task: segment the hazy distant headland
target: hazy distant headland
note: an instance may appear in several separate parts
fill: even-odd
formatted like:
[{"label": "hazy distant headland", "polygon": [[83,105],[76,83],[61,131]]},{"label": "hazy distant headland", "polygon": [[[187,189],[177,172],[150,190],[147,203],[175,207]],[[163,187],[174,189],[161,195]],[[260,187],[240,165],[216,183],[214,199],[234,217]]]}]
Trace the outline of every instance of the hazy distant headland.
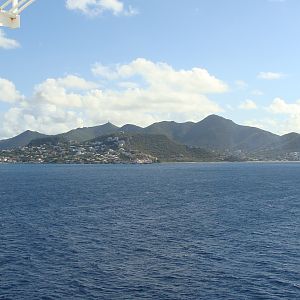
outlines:
[{"label": "hazy distant headland", "polygon": [[26,131],[15,137],[0,141],[0,162],[9,163],[125,163],[181,162],[222,161],[266,161],[270,160],[285,161],[300,161],[300,134],[292,133],[281,136],[253,127],[238,125],[232,121],[216,115],[211,115],[197,123],[192,122],[178,123],[171,121],[166,121],[155,123],[145,128],[130,124],[118,127],[110,123],[102,125],[75,129],[68,132],[56,135],[46,135],[38,132]]}]

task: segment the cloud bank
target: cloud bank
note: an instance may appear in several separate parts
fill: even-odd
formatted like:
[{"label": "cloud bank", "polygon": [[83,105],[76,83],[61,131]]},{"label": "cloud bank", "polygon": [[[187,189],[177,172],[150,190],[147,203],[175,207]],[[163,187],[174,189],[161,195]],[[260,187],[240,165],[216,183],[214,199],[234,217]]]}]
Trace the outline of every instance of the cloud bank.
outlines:
[{"label": "cloud bank", "polygon": [[20,45],[16,40],[8,38],[5,34],[3,30],[0,29],[0,49],[14,49],[20,47]]},{"label": "cloud bank", "polygon": [[66,0],[66,8],[70,10],[75,10],[89,16],[95,16],[100,15],[106,12],[110,12],[114,15],[124,15],[128,16],[137,14],[138,13],[136,9],[135,9],[130,6],[127,9],[124,4],[124,3],[119,0]]},{"label": "cloud bank", "polygon": [[118,125],[133,123],[145,126],[157,121],[168,120],[185,121],[189,120],[198,121],[209,114],[222,112],[222,108],[209,98],[210,94],[226,93],[229,87],[221,80],[210,74],[207,70],[200,68],[193,68],[189,70],[177,70],[165,63],[155,62],[140,58],[126,64],[107,66],[97,62],[91,70],[95,77],[94,82],[75,75],[70,75],[60,78],[50,78],[36,85],[30,97],[24,97],[16,88],[13,83],[5,79],[0,84],[0,95],[7,95],[0,97],[0,101],[10,103],[10,108],[3,114],[0,132],[0,137],[8,137],[29,129],[51,134],[66,131],[77,127],[97,125],[109,121]]},{"label": "cloud bank", "polygon": [[257,76],[258,79],[269,80],[277,80],[285,77],[286,75],[282,73],[270,72],[260,72]]},{"label": "cloud bank", "polygon": [[23,98],[20,93],[16,88],[14,84],[10,81],[6,79],[2,78],[0,78],[0,102],[13,103],[14,103]]},{"label": "cloud bank", "polygon": [[246,122],[246,125],[256,126],[273,132],[275,131],[279,134],[284,134],[292,132],[296,132],[300,133],[300,100],[298,100],[293,103],[289,103],[285,100],[281,98],[277,97],[263,110],[269,114],[265,114],[265,117],[261,119],[251,120]]},{"label": "cloud bank", "polygon": [[240,109],[247,110],[252,110],[257,109],[257,105],[256,104],[253,100],[248,99],[246,100],[244,101],[246,102],[241,103],[239,107]]}]

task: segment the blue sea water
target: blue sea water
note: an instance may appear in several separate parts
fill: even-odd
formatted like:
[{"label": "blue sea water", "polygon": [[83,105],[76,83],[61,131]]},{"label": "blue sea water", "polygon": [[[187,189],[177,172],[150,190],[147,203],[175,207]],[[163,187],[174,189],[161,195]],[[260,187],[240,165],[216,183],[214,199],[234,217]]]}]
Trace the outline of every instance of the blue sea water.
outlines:
[{"label": "blue sea water", "polygon": [[300,164],[285,163],[275,164],[217,163],[206,164],[109,165],[0,165],[0,299],[215,299],[300,299]]}]

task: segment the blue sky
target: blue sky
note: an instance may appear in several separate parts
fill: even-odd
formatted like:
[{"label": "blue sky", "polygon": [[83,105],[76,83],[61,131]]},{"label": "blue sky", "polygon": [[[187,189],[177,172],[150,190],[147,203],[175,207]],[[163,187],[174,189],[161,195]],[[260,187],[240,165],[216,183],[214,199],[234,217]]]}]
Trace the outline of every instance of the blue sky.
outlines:
[{"label": "blue sky", "polygon": [[0,29],[0,137],[8,137],[29,129],[51,134],[82,126],[91,126],[110,121],[118,125],[133,123],[145,126],[153,122],[162,120],[197,121],[214,112],[238,123],[256,126],[281,134],[292,131],[300,132],[300,62],[299,58],[300,38],[299,0],[125,0],[58,0],[54,1],[36,0],[22,15],[22,26],[19,30]]}]

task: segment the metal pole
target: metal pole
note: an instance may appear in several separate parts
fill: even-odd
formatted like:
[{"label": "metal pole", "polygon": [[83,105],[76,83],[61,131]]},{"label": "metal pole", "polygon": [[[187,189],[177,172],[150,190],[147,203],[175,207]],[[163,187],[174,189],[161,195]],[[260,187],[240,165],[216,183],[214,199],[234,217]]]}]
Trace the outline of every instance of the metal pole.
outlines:
[{"label": "metal pole", "polygon": [[28,2],[23,5],[24,6],[19,7],[18,12],[19,14],[30,5],[36,0],[29,0]]},{"label": "metal pole", "polygon": [[17,9],[18,5],[18,0],[13,0],[12,3],[12,8],[14,8],[13,13],[17,13],[18,7]]},{"label": "metal pole", "polygon": [[3,5],[0,6],[0,10],[2,10],[8,6],[9,5],[10,5],[12,0],[10,0],[6,1]]}]

